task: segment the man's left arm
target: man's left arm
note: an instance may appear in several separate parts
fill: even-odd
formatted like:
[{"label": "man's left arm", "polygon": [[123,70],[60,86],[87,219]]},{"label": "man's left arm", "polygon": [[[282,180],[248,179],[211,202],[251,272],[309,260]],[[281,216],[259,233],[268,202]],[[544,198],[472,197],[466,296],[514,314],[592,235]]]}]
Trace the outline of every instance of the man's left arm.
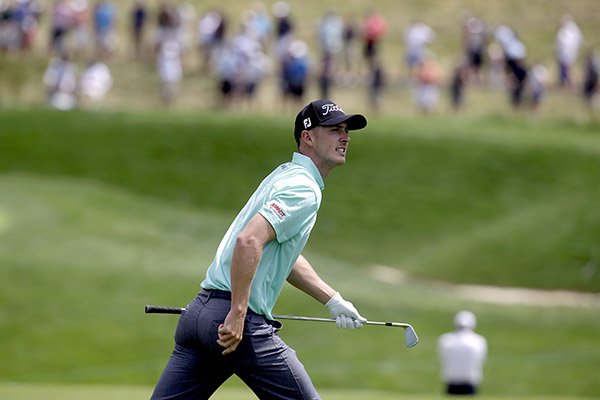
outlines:
[{"label": "man's left arm", "polygon": [[331,315],[336,319],[336,327],[343,328],[353,329],[362,327],[362,324],[368,320],[361,316],[351,302],[344,300],[341,295],[324,281],[316,272],[306,258],[300,255],[294,265],[287,279],[290,284],[309,295],[326,306],[329,310]]}]

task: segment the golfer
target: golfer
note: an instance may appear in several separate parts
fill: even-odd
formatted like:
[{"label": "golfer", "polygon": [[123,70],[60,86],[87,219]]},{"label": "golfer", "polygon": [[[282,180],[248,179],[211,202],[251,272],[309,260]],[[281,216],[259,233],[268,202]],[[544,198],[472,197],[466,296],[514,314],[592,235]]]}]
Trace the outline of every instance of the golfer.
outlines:
[{"label": "golfer", "polygon": [[319,277],[309,262],[301,254],[316,220],[325,179],[335,167],[345,164],[350,139],[348,131],[362,129],[368,124],[366,118],[361,114],[347,115],[338,105],[328,100],[316,100],[304,107],[296,116],[294,134],[298,150],[290,161],[279,166],[263,180],[226,232],[209,267],[200,292],[181,315],[175,334],[175,347],[154,391],[152,399],[207,399],[234,373],[261,399],[319,399],[318,394],[307,372],[294,351],[281,340],[277,333],[283,324],[274,320],[271,313],[286,280],[327,307],[338,328],[360,329],[365,320],[353,305]]},{"label": "golfer", "polygon": [[441,374],[446,387],[446,393],[450,395],[477,395],[478,388],[482,381],[483,375],[483,366],[487,356],[487,342],[484,337],[474,332],[476,325],[476,316],[470,311],[463,310],[456,314],[454,320],[455,331],[442,334],[438,340],[438,353],[441,364]]}]

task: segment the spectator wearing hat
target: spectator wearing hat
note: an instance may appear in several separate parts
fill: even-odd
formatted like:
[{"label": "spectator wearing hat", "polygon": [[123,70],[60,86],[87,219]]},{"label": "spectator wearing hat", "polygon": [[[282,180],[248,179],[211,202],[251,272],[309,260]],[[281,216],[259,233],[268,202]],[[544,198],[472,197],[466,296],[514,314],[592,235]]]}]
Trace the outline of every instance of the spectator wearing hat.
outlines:
[{"label": "spectator wearing hat", "polygon": [[487,356],[487,342],[484,337],[474,332],[476,325],[476,317],[472,312],[463,310],[456,314],[454,320],[455,331],[441,335],[438,341],[438,352],[441,365],[441,373],[442,379],[446,386],[446,393],[450,395],[476,395],[483,378],[483,366]]}]

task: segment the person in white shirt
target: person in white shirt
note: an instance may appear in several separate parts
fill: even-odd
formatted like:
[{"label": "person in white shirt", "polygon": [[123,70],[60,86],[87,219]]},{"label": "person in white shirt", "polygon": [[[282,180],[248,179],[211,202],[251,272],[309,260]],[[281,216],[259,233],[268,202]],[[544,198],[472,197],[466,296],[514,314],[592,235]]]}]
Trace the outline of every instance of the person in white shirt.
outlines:
[{"label": "person in white shirt", "polygon": [[106,64],[96,59],[91,61],[83,72],[79,80],[80,101],[85,105],[92,105],[100,103],[105,97],[113,84],[112,76],[110,70]]},{"label": "person in white shirt", "polygon": [[436,35],[433,29],[422,21],[415,21],[405,28],[404,32],[405,54],[405,60],[408,70],[410,76],[413,76],[418,66],[425,58],[427,47],[434,40]]},{"label": "person in white shirt", "polygon": [[157,68],[162,87],[161,88],[161,97],[164,104],[168,105],[173,103],[176,99],[178,93],[180,81],[183,79],[182,53],[182,48],[180,44],[177,40],[169,38],[163,41],[160,45],[157,57]]},{"label": "person in white shirt", "polygon": [[562,17],[560,27],[556,36],[556,56],[558,64],[559,76],[559,83],[560,87],[571,87],[572,83],[572,71],[577,59],[580,48],[583,42],[583,34],[571,16],[567,15]]},{"label": "person in white shirt", "polygon": [[77,103],[76,91],[77,89],[77,70],[75,64],[71,62],[67,52],[61,52],[60,56],[54,57],[50,60],[49,64],[43,75],[43,82],[47,90],[48,104],[52,107],[64,111],[73,109]]},{"label": "person in white shirt", "polygon": [[475,395],[483,378],[483,366],[487,356],[487,342],[484,337],[474,332],[476,321],[475,315],[469,311],[459,311],[454,318],[455,331],[441,335],[438,340],[438,352],[441,364],[441,377],[446,386],[446,393],[452,395]]}]

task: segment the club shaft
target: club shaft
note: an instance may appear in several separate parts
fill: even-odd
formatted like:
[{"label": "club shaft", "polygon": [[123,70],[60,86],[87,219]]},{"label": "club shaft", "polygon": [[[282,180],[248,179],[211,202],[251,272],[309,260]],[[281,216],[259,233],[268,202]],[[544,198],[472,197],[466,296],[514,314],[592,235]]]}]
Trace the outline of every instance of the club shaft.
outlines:
[{"label": "club shaft", "polygon": [[[406,323],[392,322],[366,321],[365,324],[392,327],[400,327],[404,329],[405,343],[407,347],[412,347],[416,345],[419,340],[412,326]],[[146,305],[145,308],[145,313],[176,314],[182,314],[185,310],[185,308],[175,307],[169,307]],[[327,322],[331,323],[336,321],[332,318],[307,317],[301,316],[278,315],[273,315],[273,318],[277,319],[281,319],[303,321]]]},{"label": "club shaft", "polygon": [[[307,317],[300,316],[278,315],[272,315],[276,319],[298,320],[303,321],[326,322],[335,322],[336,320],[332,318]],[[376,325],[394,327],[399,327],[406,328],[410,327],[410,324],[397,322],[392,322],[370,321],[366,321],[365,324],[370,325]]]},{"label": "club shaft", "polygon": [[[186,308],[174,307],[169,307],[148,305],[144,307],[146,313],[175,314],[181,314]],[[334,323],[335,319],[331,318],[309,317],[301,316],[279,315],[276,314],[272,316],[277,319],[320,322],[327,322]],[[397,322],[366,321],[366,325],[376,325],[394,327],[398,327],[407,328],[411,326],[410,324]]]}]

